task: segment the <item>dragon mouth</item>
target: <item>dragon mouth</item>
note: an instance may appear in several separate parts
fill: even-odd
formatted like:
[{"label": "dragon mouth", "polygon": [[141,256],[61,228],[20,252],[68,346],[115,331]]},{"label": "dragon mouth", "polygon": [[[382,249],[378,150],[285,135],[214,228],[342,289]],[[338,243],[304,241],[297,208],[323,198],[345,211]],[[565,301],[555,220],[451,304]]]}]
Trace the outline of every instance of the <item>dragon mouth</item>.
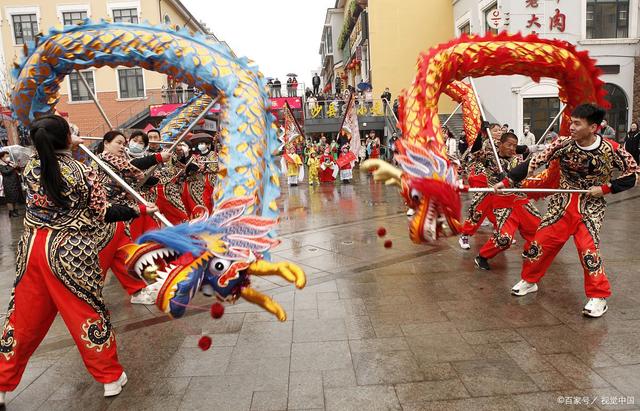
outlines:
[{"label": "dragon mouth", "polygon": [[180,265],[175,261],[181,256],[178,252],[172,249],[156,244],[142,244],[130,254],[126,262],[129,268],[130,273],[147,280],[151,280],[148,274],[152,272],[162,279],[166,279],[169,273]]},{"label": "dragon mouth", "polygon": [[417,244],[435,242],[438,238],[456,235],[461,229],[460,222],[444,208],[440,204],[440,203],[432,198],[424,198],[415,209],[414,215],[409,218],[409,234],[412,241]]},{"label": "dragon mouth", "polygon": [[409,220],[409,232],[411,240],[415,243],[431,242],[436,240],[438,231],[437,228],[438,224],[439,208],[437,204],[433,199],[428,198],[424,198],[415,209],[415,213]]}]

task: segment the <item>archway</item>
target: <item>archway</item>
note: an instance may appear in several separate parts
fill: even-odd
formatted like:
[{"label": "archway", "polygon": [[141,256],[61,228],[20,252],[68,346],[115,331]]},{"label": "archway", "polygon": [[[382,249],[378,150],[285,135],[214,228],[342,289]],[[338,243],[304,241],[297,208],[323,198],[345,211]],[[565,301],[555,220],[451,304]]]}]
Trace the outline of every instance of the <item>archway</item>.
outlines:
[{"label": "archway", "polygon": [[624,141],[626,138],[628,127],[628,101],[625,93],[622,88],[612,83],[607,83],[603,86],[607,92],[606,99],[610,102],[611,108],[607,112],[606,118],[610,126],[614,128],[618,141]]}]

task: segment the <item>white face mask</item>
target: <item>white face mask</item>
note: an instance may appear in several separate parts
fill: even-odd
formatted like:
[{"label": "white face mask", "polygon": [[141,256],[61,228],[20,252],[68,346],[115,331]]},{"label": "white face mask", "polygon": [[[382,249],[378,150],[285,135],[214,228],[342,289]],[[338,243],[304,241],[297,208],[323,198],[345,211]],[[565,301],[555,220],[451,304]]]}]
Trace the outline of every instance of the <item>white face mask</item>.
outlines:
[{"label": "white face mask", "polygon": [[134,154],[138,154],[143,152],[144,151],[144,147],[143,145],[136,142],[130,142],[128,147],[130,152]]},{"label": "white face mask", "polygon": [[198,145],[198,149],[201,153],[205,153],[208,152],[209,149],[206,143],[199,143]]}]

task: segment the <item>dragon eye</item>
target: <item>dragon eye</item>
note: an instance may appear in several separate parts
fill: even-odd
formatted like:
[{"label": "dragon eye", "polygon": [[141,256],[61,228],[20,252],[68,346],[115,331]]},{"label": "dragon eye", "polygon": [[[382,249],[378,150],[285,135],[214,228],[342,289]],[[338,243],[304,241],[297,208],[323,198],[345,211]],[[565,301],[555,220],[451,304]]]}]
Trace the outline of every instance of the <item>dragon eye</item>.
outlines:
[{"label": "dragon eye", "polygon": [[418,202],[421,200],[422,196],[422,194],[418,191],[414,189],[412,189],[411,192],[411,198],[413,202]]},{"label": "dragon eye", "polygon": [[209,271],[211,274],[218,275],[223,273],[228,269],[230,265],[230,261],[216,258],[217,259],[212,260],[209,265]]}]

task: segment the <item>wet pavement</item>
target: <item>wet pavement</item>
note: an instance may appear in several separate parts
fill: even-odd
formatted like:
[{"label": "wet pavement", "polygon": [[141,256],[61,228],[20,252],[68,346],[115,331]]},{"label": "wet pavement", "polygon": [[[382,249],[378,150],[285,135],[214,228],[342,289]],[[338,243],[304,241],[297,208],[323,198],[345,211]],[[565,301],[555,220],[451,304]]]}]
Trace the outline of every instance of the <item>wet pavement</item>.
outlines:
[{"label": "wet pavement", "polygon": [[[296,262],[307,272],[308,284],[304,290],[294,290],[289,283],[270,277],[254,279],[256,288],[274,297],[290,315],[284,324],[257,307],[243,302],[227,308],[224,317],[213,321],[208,312],[193,310],[184,319],[170,320],[152,307],[133,306],[112,275],[104,292],[116,327],[119,355],[130,381],[118,397],[104,400],[101,386],[89,376],[72,341],[59,317],[31,360],[19,388],[7,396],[9,409],[158,410],[407,409],[513,410],[566,409],[640,409],[640,254],[636,251],[640,217],[640,190],[610,197],[602,243],[604,261],[613,289],[609,311],[602,319],[586,319],[580,314],[585,301],[581,268],[574,246],[569,242],[552,265],[538,292],[518,299],[509,294],[510,287],[519,279],[522,239],[507,252],[493,259],[491,272],[475,270],[472,258],[491,233],[487,227],[472,239],[472,250],[462,251],[453,237],[433,245],[412,245],[407,236],[405,209],[395,189],[375,184],[363,173],[353,185],[284,188],[280,203],[283,212],[279,232],[283,241],[274,254],[274,259]],[[15,266],[15,250],[22,222],[8,219],[4,210],[0,214],[0,306],[7,307]],[[213,348],[202,352],[196,344],[202,333],[213,337]],[[394,247],[386,249],[376,234],[377,227],[385,227]],[[206,310],[210,300],[200,296],[194,301]]]}]

